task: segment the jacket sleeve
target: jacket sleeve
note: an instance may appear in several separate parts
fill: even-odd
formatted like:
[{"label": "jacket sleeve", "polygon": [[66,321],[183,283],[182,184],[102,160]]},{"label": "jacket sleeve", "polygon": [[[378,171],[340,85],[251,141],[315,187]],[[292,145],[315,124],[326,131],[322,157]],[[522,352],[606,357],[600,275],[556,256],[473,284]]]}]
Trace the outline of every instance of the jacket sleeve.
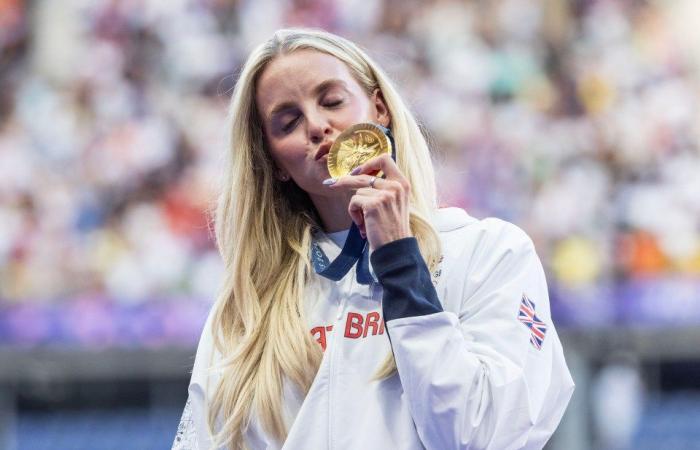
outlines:
[{"label": "jacket sleeve", "polygon": [[190,450],[197,449],[197,434],[192,415],[192,401],[190,397],[188,397],[184,408],[171,449],[172,450]]},{"label": "jacket sleeve", "polygon": [[210,450],[212,444],[207,419],[206,405],[207,397],[207,387],[213,384],[217,378],[213,378],[209,369],[215,358],[211,333],[211,326],[212,314],[210,314],[204,327],[198,346],[188,391],[188,396],[171,450]]},{"label": "jacket sleeve", "polygon": [[[557,426],[573,391],[573,384],[564,360],[562,348],[550,318],[547,288],[542,268],[531,241],[518,227],[497,220],[482,229],[479,237],[457,257],[446,282],[445,296],[459,295],[454,310],[443,311],[443,305],[454,304],[453,297],[447,302],[438,298],[414,238],[389,243],[372,254],[372,264],[383,287],[383,309],[398,371],[418,433],[426,449],[491,449],[542,448]],[[522,304],[534,308],[534,317],[519,316]]]}]

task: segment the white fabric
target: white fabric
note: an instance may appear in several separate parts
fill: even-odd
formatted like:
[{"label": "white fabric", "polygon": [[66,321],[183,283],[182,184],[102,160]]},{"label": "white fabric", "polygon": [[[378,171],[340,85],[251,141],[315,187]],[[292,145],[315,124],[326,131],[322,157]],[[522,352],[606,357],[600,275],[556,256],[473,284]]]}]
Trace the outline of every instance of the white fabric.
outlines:
[{"label": "white fabric", "polygon": [[[290,433],[283,445],[271,439],[254,417],[245,435],[249,449],[435,449],[541,449],[559,423],[574,387],[556,331],[551,321],[546,284],[542,268],[530,239],[518,227],[497,219],[476,220],[457,208],[439,210],[434,221],[442,239],[443,255],[440,269],[434,272],[436,289],[445,311],[436,314],[392,320],[384,326],[381,319],[382,288],[379,284],[361,285],[356,282],[354,269],[337,284],[315,276],[306,307],[310,330],[325,347],[323,362],[305,399],[290,383],[285,384],[284,405]],[[206,424],[205,397],[211,396],[219,375],[206,372],[213,355],[209,320],[200,341],[189,389],[192,427],[196,430],[198,449],[210,448]],[[537,317],[549,327],[540,350],[530,343],[530,329],[517,319],[523,293],[535,303]],[[399,374],[381,381],[373,381],[374,374],[393,348]],[[317,240],[331,260],[340,249],[323,235]]]},{"label": "white fabric", "polygon": [[197,448],[197,432],[192,416],[191,399],[188,398],[181,417],[173,445],[171,450],[185,450]]},{"label": "white fabric", "polygon": [[327,235],[330,239],[332,241],[340,248],[342,249],[343,246],[345,241],[346,240],[349,233],[349,229],[345,229],[347,230],[336,231],[338,232],[328,233]]}]

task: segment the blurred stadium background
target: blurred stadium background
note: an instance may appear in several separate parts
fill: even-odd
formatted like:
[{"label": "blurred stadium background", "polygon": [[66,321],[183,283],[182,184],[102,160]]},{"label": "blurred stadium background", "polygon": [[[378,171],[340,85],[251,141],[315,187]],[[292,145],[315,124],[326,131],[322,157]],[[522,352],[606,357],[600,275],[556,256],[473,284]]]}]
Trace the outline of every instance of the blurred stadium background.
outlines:
[{"label": "blurred stadium background", "polygon": [[489,1],[419,0],[76,0],[50,1],[0,0],[0,449],[169,449],[178,423],[198,335],[223,270],[212,240],[209,210],[214,199],[225,137],[224,117],[236,72],[250,48],[284,25],[320,26],[358,41],[389,70],[433,139],[443,203],[462,206],[477,218],[493,215],[518,223],[533,237],[548,272],[554,314],[578,388],[564,420],[548,449],[700,449],[700,3],[695,0],[493,0]]}]

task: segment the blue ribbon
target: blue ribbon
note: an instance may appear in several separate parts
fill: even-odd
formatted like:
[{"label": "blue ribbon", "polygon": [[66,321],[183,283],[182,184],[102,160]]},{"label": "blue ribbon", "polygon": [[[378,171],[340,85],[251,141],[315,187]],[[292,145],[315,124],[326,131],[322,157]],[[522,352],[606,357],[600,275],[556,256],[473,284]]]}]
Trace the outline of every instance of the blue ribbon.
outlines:
[{"label": "blue ribbon", "polygon": [[314,269],[318,274],[334,281],[338,281],[342,279],[357,262],[356,273],[359,284],[370,284],[373,279],[369,271],[369,265],[368,261],[369,251],[367,240],[362,237],[357,226],[353,223],[349,231],[348,235],[341,251],[337,258],[331,262],[317,243],[315,241],[312,246],[312,262]]}]

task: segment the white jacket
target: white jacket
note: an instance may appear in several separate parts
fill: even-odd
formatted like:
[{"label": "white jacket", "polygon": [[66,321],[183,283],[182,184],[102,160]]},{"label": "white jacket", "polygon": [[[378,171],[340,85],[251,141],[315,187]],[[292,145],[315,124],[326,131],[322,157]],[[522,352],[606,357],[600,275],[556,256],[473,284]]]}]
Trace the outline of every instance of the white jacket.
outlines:
[{"label": "white jacket", "polygon": [[[352,270],[338,283],[317,276],[307,306],[309,329],[325,349],[322,363],[306,398],[290,382],[285,385],[284,404],[289,433],[283,446],[267,435],[255,417],[245,435],[248,449],[435,449],[541,449],[555,430],[572,395],[574,386],[551,318],[545,275],[530,238],[516,226],[497,219],[476,220],[457,208],[439,210],[434,221],[442,241],[443,259],[432,277],[443,312],[382,321],[382,285],[359,285]],[[209,449],[210,443],[204,406],[219,379],[206,372],[214,356],[209,318],[199,344],[189,388],[189,396],[173,449]],[[374,374],[392,349],[399,373],[383,381],[372,381]],[[317,242],[332,260],[341,250],[324,235]]]}]

